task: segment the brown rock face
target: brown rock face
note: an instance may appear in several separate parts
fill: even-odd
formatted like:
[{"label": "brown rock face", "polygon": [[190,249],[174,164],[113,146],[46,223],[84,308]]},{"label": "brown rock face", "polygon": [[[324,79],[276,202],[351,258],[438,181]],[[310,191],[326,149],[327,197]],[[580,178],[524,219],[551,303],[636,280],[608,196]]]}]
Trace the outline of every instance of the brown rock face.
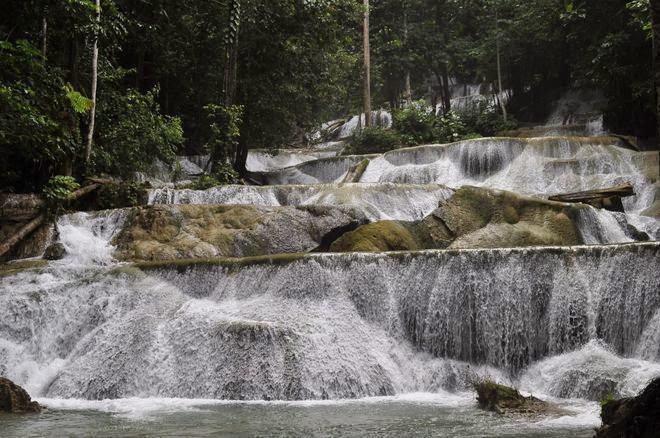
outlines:
[{"label": "brown rock face", "polygon": [[441,204],[437,210],[423,220],[415,222],[385,221],[365,225],[339,238],[331,247],[331,251],[343,252],[354,251],[390,251],[397,250],[486,248],[567,245],[581,244],[582,240],[572,218],[581,207],[567,204],[526,197],[509,192],[466,186],[456,191],[452,197]]},{"label": "brown rock face", "polygon": [[326,236],[342,229],[351,229],[366,222],[363,216],[351,210],[321,206],[274,207],[239,205],[159,205],[135,208],[123,231],[115,240],[117,247],[115,255],[119,260],[142,261],[156,261],[219,257],[242,257],[289,253],[300,253],[312,251],[323,244]]},{"label": "brown rock face", "polygon": [[568,413],[554,405],[534,397],[524,397],[515,389],[489,381],[485,381],[474,385],[477,395],[477,400],[480,408],[498,413],[504,415],[530,415],[551,414],[562,415]]},{"label": "brown rock face", "polygon": [[660,378],[653,381],[641,394],[636,397],[610,401],[603,406],[601,415],[603,422],[603,426],[597,430],[596,438],[657,438],[660,433]]},{"label": "brown rock face", "polygon": [[33,413],[37,413],[41,411],[40,405],[36,402],[32,401],[28,393],[24,389],[7,379],[0,377],[0,412],[12,413],[14,414]]}]

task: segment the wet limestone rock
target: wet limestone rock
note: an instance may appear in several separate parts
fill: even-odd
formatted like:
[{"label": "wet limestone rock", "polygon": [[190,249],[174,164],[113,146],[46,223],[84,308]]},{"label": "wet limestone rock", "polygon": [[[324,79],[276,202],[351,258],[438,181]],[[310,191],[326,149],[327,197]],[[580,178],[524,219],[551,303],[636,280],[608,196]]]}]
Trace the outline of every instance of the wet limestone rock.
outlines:
[{"label": "wet limestone rock", "polygon": [[24,389],[5,378],[0,377],[0,412],[16,414],[33,413],[37,413],[41,411],[40,405],[36,402],[32,401],[30,396]]},{"label": "wet limestone rock", "polygon": [[467,186],[460,189],[434,213],[457,238],[450,246],[451,248],[498,247],[511,247],[545,245],[576,245],[582,243],[576,227],[570,218],[578,208],[570,205],[523,196],[510,192]]},{"label": "wet limestone rock", "polygon": [[601,414],[603,425],[596,433],[596,438],[650,438],[657,437],[660,432],[660,377],[651,382],[643,392],[636,397],[606,402],[603,406]]},{"label": "wet limestone rock", "polygon": [[345,252],[350,251],[380,251],[453,248],[459,249],[567,245],[577,245],[583,243],[573,219],[582,206],[577,206],[518,195],[510,192],[467,186],[461,188],[429,216],[418,222],[386,221],[365,225],[350,233],[346,234],[332,244],[331,251]]},{"label": "wet limestone rock", "polygon": [[516,390],[512,388],[489,381],[485,381],[474,385],[477,395],[477,401],[480,408],[489,411],[495,412],[502,415],[539,415],[554,414],[558,415],[566,413],[556,406],[541,400],[532,396],[525,397]]},{"label": "wet limestone rock", "polygon": [[66,254],[66,250],[63,244],[59,242],[52,244],[46,248],[43,257],[46,260],[60,260],[64,258]]},{"label": "wet limestone rock", "polygon": [[335,252],[347,252],[351,251],[362,252],[397,251],[423,249],[415,238],[411,229],[411,225],[402,222],[392,221],[380,221],[375,223],[364,225],[360,227],[356,230],[343,235],[330,246],[330,251]]},{"label": "wet limestone rock", "polygon": [[122,231],[113,242],[117,247],[115,255],[119,260],[136,261],[156,261],[218,257],[241,257],[288,253],[308,252],[318,247],[326,235],[334,230],[354,224],[353,228],[366,222],[364,216],[354,210],[322,206],[272,207],[241,205],[158,205],[135,208]]}]

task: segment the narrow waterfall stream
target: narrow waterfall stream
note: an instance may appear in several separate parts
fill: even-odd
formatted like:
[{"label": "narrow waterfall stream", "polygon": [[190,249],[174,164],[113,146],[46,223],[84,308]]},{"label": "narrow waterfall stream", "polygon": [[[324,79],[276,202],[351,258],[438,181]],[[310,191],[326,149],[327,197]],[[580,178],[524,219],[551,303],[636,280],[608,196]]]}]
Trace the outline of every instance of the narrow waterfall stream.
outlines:
[{"label": "narrow waterfall stream", "polygon": [[[599,187],[629,179],[638,195],[626,201],[627,214],[584,208],[575,221],[585,245],[367,253],[289,254],[242,258],[206,258],[129,263],[116,260],[118,237],[135,213],[132,209],[65,215],[58,220],[59,239],[68,251],[65,259],[40,267],[0,277],[0,372],[25,388],[50,410],[38,419],[0,419],[0,426],[12,437],[28,426],[36,434],[52,431],[59,435],[101,427],[110,436],[130,434],[180,435],[193,425],[200,435],[336,435],[349,430],[357,435],[400,436],[475,436],[487,429],[501,436],[591,436],[591,429],[600,424],[598,401],[611,393],[618,397],[636,395],[652,377],[660,376],[660,220],[640,214],[653,203],[654,188],[639,154],[596,140],[498,140],[397,151],[373,158],[359,184],[333,184],[356,158],[321,159],[274,171],[273,181],[284,185],[219,187],[205,191],[152,189],[149,204],[185,205],[328,206],[355,209],[371,222],[385,220],[420,221],[453,196],[455,188],[468,184],[533,194]],[[512,418],[494,416],[476,409],[472,384],[483,379],[492,379],[554,402],[570,413],[558,417]]]}]

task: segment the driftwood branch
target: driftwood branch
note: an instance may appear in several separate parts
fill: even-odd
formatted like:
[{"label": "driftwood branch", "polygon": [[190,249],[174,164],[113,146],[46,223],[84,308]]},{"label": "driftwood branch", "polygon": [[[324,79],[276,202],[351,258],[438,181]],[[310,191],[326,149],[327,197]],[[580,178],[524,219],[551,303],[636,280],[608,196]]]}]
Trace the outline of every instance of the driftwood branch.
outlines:
[{"label": "driftwood branch", "polygon": [[584,203],[592,206],[596,208],[619,212],[624,212],[624,207],[621,198],[635,195],[633,186],[629,183],[621,186],[596,190],[556,195],[549,198],[549,200],[562,202],[575,203]]},{"label": "driftwood branch", "polygon": [[620,186],[596,190],[570,193],[564,194],[560,194],[549,197],[549,200],[555,201],[572,203],[583,202],[587,203],[591,201],[607,198],[609,198],[614,196],[623,197],[635,196],[633,185],[629,184]]},{"label": "driftwood branch", "polygon": [[67,198],[67,202],[72,202],[81,198],[91,193],[99,188],[102,184],[98,183],[94,183],[81,188],[69,194]]},{"label": "driftwood branch", "polygon": [[[31,209],[11,210],[7,211],[3,210],[2,214],[12,214],[14,217],[31,219],[15,233],[9,237],[6,241],[0,244],[0,257],[2,257],[13,249],[19,243],[42,225],[46,220],[46,216],[43,212],[44,201],[41,199],[37,202],[35,202]],[[111,181],[99,180],[99,181],[81,188],[69,194],[66,200],[68,202],[73,202],[90,194],[106,183]]]},{"label": "driftwood branch", "polygon": [[344,183],[355,183],[359,182],[362,176],[366,170],[370,162],[368,159],[364,159],[364,160],[355,165],[351,167],[342,181]]},{"label": "driftwood branch", "polygon": [[14,234],[7,240],[0,245],[0,258],[6,254],[17,244],[25,238],[42,225],[45,221],[45,215],[42,214],[33,219],[22,227]]}]

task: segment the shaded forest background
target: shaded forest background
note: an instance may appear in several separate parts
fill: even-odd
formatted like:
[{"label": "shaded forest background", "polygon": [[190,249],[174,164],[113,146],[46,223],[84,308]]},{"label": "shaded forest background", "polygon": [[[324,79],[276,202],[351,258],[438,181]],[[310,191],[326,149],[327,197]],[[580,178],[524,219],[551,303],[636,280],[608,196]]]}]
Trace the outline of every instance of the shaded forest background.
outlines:
[{"label": "shaded forest background", "polygon": [[[155,158],[171,164],[176,154],[212,153],[215,172],[244,172],[248,148],[275,148],[286,144],[325,121],[362,112],[362,2],[346,0],[99,0],[6,0],[0,20],[0,191],[39,191],[54,175],[107,175],[129,178],[136,172],[147,170]],[[450,114],[448,81],[498,85],[497,52],[501,59],[500,74],[503,88],[513,93],[506,110],[521,122],[541,122],[548,114],[549,104],[569,88],[599,89],[606,96],[605,125],[613,132],[644,137],[655,137],[657,111],[654,75],[652,9],[660,9],[655,1],[635,0],[371,0],[372,99],[374,108],[400,109],[415,99],[442,106],[445,114]],[[98,49],[98,93],[94,102],[93,95],[95,45]],[[92,140],[89,159],[85,152],[90,131]],[[90,130],[91,110],[95,110],[95,128]]]}]

